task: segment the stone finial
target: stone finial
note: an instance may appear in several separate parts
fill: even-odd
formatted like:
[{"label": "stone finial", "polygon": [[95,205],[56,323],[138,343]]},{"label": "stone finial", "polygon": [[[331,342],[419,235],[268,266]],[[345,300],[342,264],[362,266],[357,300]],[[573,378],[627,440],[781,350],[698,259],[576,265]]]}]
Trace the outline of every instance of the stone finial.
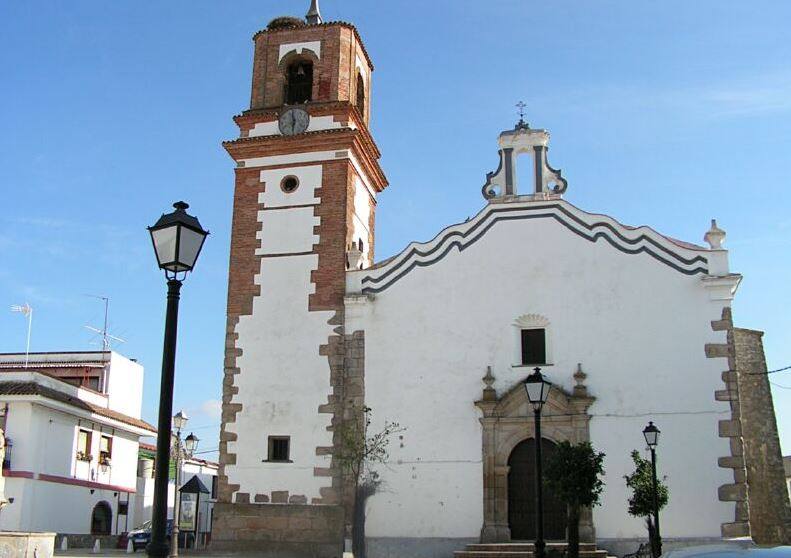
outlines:
[{"label": "stone finial", "polygon": [[356,244],[352,243],[347,251],[347,269],[352,270],[362,269],[363,257],[363,253],[359,249]]},{"label": "stone finial", "polygon": [[585,384],[585,381],[588,375],[582,371],[581,363],[578,363],[577,369],[574,374],[573,377],[576,383],[574,387],[574,396],[587,396],[587,388]]},{"label": "stone finial", "polygon": [[486,387],[484,388],[483,393],[483,400],[487,400],[487,401],[496,399],[496,390],[492,386],[495,380],[495,378],[492,373],[491,366],[487,366],[485,375],[482,380]]},{"label": "stone finial", "polygon": [[493,384],[495,380],[495,378],[492,373],[491,368],[491,366],[487,366],[486,373],[486,374],[482,379],[487,388],[490,388]]},{"label": "stone finial", "polygon": [[319,9],[319,4],[318,0],[312,0],[309,10],[306,15],[306,19],[307,23],[312,25],[319,24],[323,22]]},{"label": "stone finial", "polygon": [[712,250],[719,250],[723,249],[722,246],[726,236],[726,232],[717,226],[716,219],[711,219],[711,228],[704,234],[704,241],[707,242]]}]

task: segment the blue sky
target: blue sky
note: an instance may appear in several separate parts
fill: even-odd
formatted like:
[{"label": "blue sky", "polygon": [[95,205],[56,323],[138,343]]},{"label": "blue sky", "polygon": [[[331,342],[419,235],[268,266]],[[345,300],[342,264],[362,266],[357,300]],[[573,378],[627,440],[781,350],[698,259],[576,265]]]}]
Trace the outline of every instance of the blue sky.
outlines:
[{"label": "blue sky", "polygon": [[[377,259],[391,255],[413,240],[429,239],[443,226],[470,217],[484,205],[479,191],[485,174],[496,166],[496,137],[516,121],[515,102],[525,100],[529,123],[552,131],[550,162],[569,178],[568,200],[586,210],[606,213],[630,225],[648,224],[668,235],[699,243],[713,216],[728,233],[732,269],[745,275],[734,309],[737,325],[764,330],[769,368],[791,365],[791,327],[788,320],[791,231],[788,161],[791,145],[791,45],[788,38],[791,4],[783,0],[742,2],[668,0],[664,2],[537,0],[390,2],[322,0],[325,20],[342,19],[356,23],[376,67],[372,96],[372,127],[391,186],[380,199],[377,215]],[[186,409],[204,450],[217,448],[233,165],[219,144],[237,133],[231,117],[245,109],[249,100],[253,34],[278,14],[304,15],[309,1],[288,1],[52,2],[32,1],[0,3],[0,200],[0,304],[30,303],[35,309],[32,351],[98,349],[85,324],[100,325],[103,305],[87,293],[111,297],[111,332],[128,340],[117,349],[146,365],[144,417],[155,423],[166,284],[156,267],[145,227],[182,197],[211,232],[196,272],[183,287],[175,407]],[[773,375],[776,408],[785,452],[791,449],[791,377],[789,373]],[[24,351],[25,325],[21,315],[0,311],[0,351]]]}]

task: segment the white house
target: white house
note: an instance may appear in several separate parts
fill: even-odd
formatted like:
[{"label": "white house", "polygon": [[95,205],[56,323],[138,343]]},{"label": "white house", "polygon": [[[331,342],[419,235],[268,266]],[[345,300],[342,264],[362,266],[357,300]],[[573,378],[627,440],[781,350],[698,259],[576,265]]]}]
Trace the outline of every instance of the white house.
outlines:
[{"label": "white house", "polygon": [[[634,470],[629,452],[644,449],[643,429],[651,419],[661,429],[660,468],[672,495],[661,524],[665,541],[683,543],[723,537],[751,537],[758,543],[789,541],[789,508],[760,332],[735,328],[731,308],[742,275],[730,270],[723,230],[700,213],[702,244],[673,239],[649,227],[627,225],[610,216],[589,213],[566,199],[570,184],[548,161],[549,133],[522,121],[498,135],[497,168],[485,176],[480,210],[474,217],[446,226],[426,242],[412,242],[393,257],[377,262],[374,256],[376,202],[388,183],[378,163],[380,155],[369,128],[373,64],[356,28],[347,22],[322,22],[314,4],[306,19],[278,18],[256,34],[250,109],[234,117],[240,136],[223,144],[237,167],[230,258],[218,501],[212,543],[218,548],[338,556],[351,523],[353,498],[338,455],[345,449],[341,429],[370,406],[374,432],[390,420],[407,429],[391,442],[390,459],[378,467],[379,490],[368,501],[366,530],[371,557],[448,555],[470,543],[504,543],[535,539],[534,416],[522,382],[537,367],[554,384],[545,410],[541,444],[547,457],[559,441],[590,442],[606,455],[606,482],[600,506],[581,514],[582,539],[611,549],[646,538],[644,521],[629,516],[624,475]],[[545,496],[545,536],[555,541],[566,538],[566,508],[547,490]]]},{"label": "white house", "polygon": [[[198,535],[198,544],[203,545],[208,544],[210,537],[214,505],[217,496],[218,464],[207,460],[191,457],[181,461],[181,486],[188,482],[193,476],[197,477],[210,493],[199,496],[196,520],[196,531]],[[134,510],[135,526],[139,526],[150,520],[153,512],[154,468],[156,446],[148,443],[140,442],[137,485],[137,492],[134,504]],[[168,487],[168,517],[173,519],[175,484],[172,475]]]},{"label": "white house", "polygon": [[137,483],[138,442],[141,436],[150,436],[156,432],[154,427],[141,419],[143,366],[113,351],[91,352],[31,353],[26,367],[24,354],[0,354],[0,410],[8,447],[2,473],[5,478],[5,496],[11,502],[0,511],[0,529],[19,531],[46,531],[69,535],[78,540],[83,535],[115,535],[127,530],[135,520],[130,516]]}]

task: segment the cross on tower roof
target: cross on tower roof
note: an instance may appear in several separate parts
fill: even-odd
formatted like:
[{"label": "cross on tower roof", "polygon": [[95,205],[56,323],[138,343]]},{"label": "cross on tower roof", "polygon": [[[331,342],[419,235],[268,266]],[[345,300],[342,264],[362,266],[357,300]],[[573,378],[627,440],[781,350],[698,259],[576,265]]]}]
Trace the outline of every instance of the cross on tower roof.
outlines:
[{"label": "cross on tower roof", "polygon": [[516,129],[523,128],[529,128],[529,126],[524,120],[524,110],[527,105],[523,101],[519,101],[515,106],[518,108],[520,119],[516,125]]}]

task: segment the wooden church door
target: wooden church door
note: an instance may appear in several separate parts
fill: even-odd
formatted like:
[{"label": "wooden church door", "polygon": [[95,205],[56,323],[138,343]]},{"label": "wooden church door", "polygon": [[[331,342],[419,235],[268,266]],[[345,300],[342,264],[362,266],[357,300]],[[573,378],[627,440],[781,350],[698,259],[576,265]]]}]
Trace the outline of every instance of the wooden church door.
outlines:
[{"label": "wooden church door", "polygon": [[[508,477],[508,508],[509,524],[512,540],[536,540],[536,528],[535,484],[536,480],[534,438],[521,441],[512,451],[508,461],[509,468]],[[567,522],[565,506],[545,484],[543,489],[544,509],[544,536],[546,540],[565,540]],[[544,463],[555,450],[555,444],[544,438],[541,443]]]}]

